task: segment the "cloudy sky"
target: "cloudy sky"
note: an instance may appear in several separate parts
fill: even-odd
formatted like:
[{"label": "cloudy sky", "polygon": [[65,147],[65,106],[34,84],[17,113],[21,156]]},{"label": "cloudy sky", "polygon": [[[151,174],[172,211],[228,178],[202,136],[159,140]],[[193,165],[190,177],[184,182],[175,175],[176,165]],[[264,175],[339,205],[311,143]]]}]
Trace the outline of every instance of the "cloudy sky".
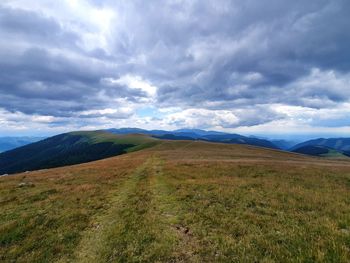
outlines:
[{"label": "cloudy sky", "polygon": [[339,135],[350,134],[350,1],[346,0],[284,0],[230,0],[157,0],[123,0],[1,0],[0,7],[0,135],[41,134],[52,134],[72,130],[129,127],[175,129],[184,127],[220,130],[250,134],[316,134]]}]

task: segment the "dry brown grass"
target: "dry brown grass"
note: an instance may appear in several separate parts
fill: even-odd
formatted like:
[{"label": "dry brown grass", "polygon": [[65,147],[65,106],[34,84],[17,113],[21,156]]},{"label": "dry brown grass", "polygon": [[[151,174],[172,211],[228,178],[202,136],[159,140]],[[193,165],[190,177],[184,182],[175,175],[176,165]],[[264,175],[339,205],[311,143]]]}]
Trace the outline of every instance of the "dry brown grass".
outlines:
[{"label": "dry brown grass", "polygon": [[301,155],[240,145],[229,145],[199,142],[169,141],[148,149],[117,157],[80,165],[21,174],[0,178],[0,262],[92,262],[156,262],[350,262],[350,162],[307,157]]}]

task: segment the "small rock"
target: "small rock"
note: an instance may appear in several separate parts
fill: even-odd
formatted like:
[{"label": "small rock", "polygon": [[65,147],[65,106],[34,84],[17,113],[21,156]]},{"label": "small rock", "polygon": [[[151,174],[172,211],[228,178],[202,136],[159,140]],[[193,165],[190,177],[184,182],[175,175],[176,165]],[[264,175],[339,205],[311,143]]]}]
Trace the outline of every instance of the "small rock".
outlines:
[{"label": "small rock", "polygon": [[350,235],[350,230],[346,229],[341,229],[340,232],[345,235]]},{"label": "small rock", "polygon": [[31,182],[22,182],[18,184],[18,187],[22,188],[25,187],[34,187],[35,185]]}]

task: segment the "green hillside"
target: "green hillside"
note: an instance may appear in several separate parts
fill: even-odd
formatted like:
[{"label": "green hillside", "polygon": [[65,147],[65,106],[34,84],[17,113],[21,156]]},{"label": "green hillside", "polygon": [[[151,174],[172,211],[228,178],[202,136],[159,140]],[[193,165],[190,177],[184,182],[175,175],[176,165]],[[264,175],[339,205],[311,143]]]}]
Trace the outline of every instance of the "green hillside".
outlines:
[{"label": "green hillside", "polygon": [[292,150],[302,147],[307,146],[316,146],[327,147],[342,152],[349,152],[350,150],[350,138],[329,138],[327,139],[322,138],[311,140],[295,145]]},{"label": "green hillside", "polygon": [[341,152],[334,149],[329,149],[327,153],[326,154],[322,154],[320,155],[321,157],[334,158],[348,158],[350,157],[346,155]]},{"label": "green hillside", "polygon": [[142,135],[116,135],[101,131],[88,131],[84,132],[73,132],[59,135],[6,152],[0,154],[0,175],[41,169],[57,167],[93,161],[134,151],[153,146],[158,143],[156,139]]},{"label": "green hillside", "polygon": [[348,159],[349,157],[342,152],[338,150],[330,148],[325,146],[317,145],[307,145],[303,146],[298,147],[300,148],[295,148],[292,152],[308,155],[322,157],[328,158],[341,159]]}]

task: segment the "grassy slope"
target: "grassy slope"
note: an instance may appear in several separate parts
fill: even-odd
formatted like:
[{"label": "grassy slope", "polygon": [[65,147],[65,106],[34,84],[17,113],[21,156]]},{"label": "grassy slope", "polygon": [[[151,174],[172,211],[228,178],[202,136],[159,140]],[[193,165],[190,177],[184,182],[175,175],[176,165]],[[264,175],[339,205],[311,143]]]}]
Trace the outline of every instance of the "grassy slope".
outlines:
[{"label": "grassy slope", "polygon": [[153,137],[147,135],[141,134],[132,134],[120,135],[102,131],[84,131],[82,132],[73,132],[70,134],[77,135],[83,135],[88,136],[91,143],[111,142],[115,144],[131,144],[136,145],[126,150],[127,152],[131,152],[140,150],[157,145],[159,142],[159,140]]},{"label": "grassy slope", "polygon": [[[350,257],[350,163],[345,161],[322,160],[284,152],[237,145],[226,145],[198,142],[163,142],[158,146],[141,151],[90,163],[0,178],[0,261],[7,262],[141,262],[338,262],[348,262]],[[28,183],[19,188],[22,182]]]},{"label": "grassy slope", "polygon": [[337,150],[323,146],[321,146],[315,145],[317,146],[310,145],[306,145],[308,146],[303,146],[299,148],[293,150],[293,152],[307,155],[314,156],[329,158],[336,159],[346,159],[349,157]]},{"label": "grassy slope", "polygon": [[11,151],[0,154],[0,174],[21,172],[49,168],[58,167],[103,159],[109,157],[119,155],[128,152],[139,150],[156,145],[159,141],[154,138],[143,135],[117,135],[99,131],[83,132],[74,132],[58,135],[39,142],[15,149]]},{"label": "grassy slope", "polygon": [[349,158],[349,157],[338,151],[333,149],[330,149],[328,153],[326,154],[319,155],[322,157],[332,158],[339,159],[345,159]]}]

